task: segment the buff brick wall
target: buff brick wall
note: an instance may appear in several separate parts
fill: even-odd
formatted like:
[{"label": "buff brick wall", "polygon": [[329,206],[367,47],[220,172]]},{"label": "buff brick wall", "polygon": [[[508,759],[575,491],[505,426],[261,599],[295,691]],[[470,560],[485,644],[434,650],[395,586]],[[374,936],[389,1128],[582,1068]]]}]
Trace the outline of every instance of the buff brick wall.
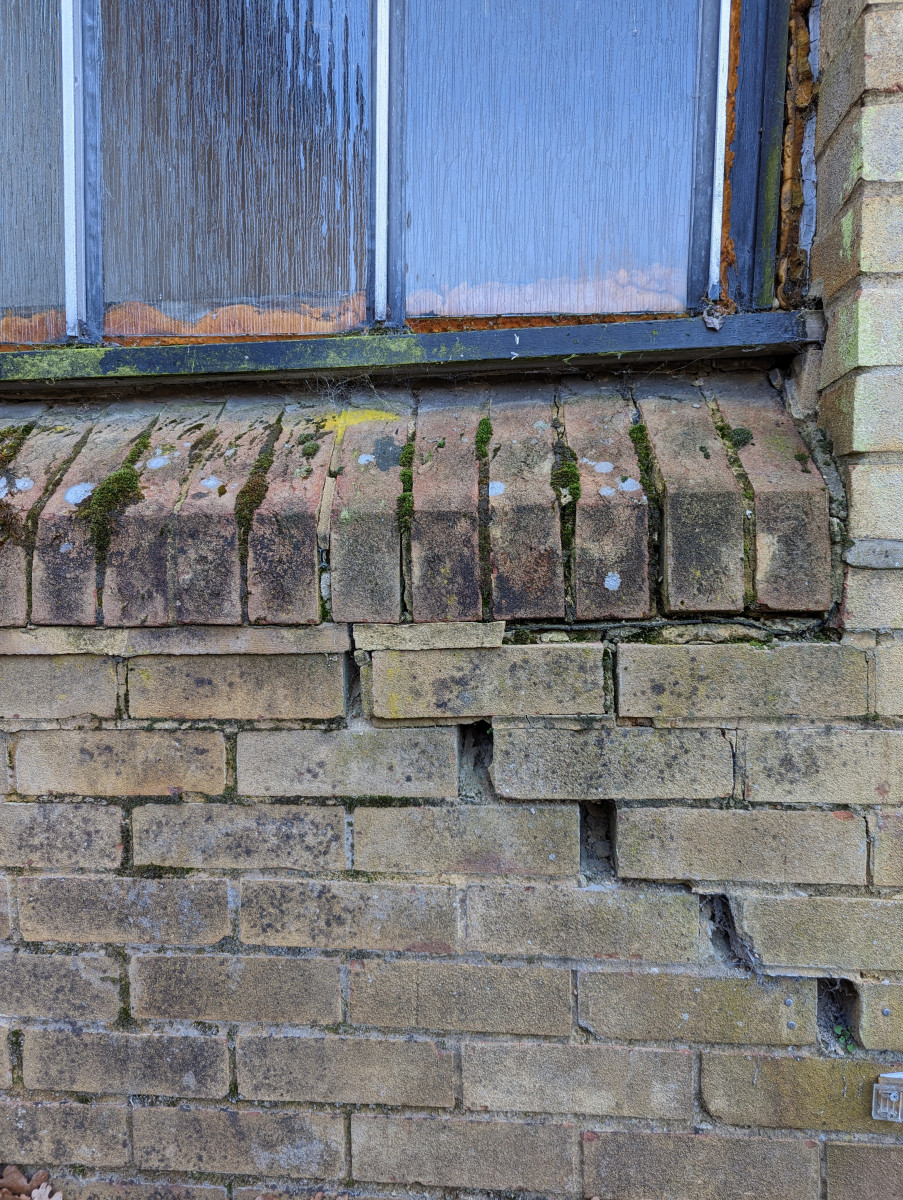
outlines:
[{"label": "buff brick wall", "polygon": [[[903,1152],[895,1126],[871,1119],[871,1088],[879,1073],[903,1067],[903,513],[903,343],[899,318],[903,4],[823,0],[818,138],[819,208],[812,274],[829,316],[817,415],[811,350],[784,380],[789,417],[762,376],[697,365],[692,373],[597,382],[398,389],[345,401],[300,391],[213,404],[204,392],[161,403],[5,404],[5,540],[0,547],[0,937],[0,1158],[51,1169],[67,1200],[212,1200],[562,1196],[628,1200],[900,1200]],[[83,484],[124,483],[130,503],[85,522]],[[408,438],[416,449],[407,483],[400,467]]]}]

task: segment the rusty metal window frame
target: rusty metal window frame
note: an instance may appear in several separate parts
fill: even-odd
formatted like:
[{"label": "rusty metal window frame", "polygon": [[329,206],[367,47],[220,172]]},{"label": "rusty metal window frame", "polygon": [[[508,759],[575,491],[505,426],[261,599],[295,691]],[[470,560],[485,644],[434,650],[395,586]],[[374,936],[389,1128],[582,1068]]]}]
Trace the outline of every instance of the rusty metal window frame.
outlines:
[{"label": "rusty metal window frame", "polygon": [[[731,280],[740,310],[767,309],[772,305],[778,180],[774,178],[775,147],[780,148],[790,0],[743,0],[740,23],[739,79],[734,81],[736,130],[733,146],[733,206],[729,215],[731,242],[738,250]],[[100,235],[99,58],[99,0],[60,0],[64,35],[65,259],[66,328],[71,344],[116,346],[102,341],[103,305]],[[374,33],[374,161],[371,221],[370,315],[375,325],[404,326],[403,217],[399,184],[404,168],[401,132],[404,119],[404,86],[400,65],[404,59],[405,0],[371,0],[371,20]],[[689,295],[719,299],[718,278],[722,268],[724,134],[728,99],[728,57],[732,7],[741,0],[700,0],[696,139],[692,151],[696,165],[691,233]]]}]

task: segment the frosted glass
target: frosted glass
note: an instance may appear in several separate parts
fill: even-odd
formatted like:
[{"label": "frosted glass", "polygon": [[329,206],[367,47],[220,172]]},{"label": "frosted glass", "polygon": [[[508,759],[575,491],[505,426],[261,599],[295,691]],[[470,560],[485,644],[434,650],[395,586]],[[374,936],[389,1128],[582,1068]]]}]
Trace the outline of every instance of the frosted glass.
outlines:
[{"label": "frosted glass", "polygon": [[408,314],[471,315],[678,311],[686,307],[692,193],[699,0],[453,0],[408,0],[406,51],[406,304]]},{"label": "frosted glass", "polygon": [[60,73],[59,0],[0,0],[0,203],[0,343],[25,343],[52,340],[65,336],[63,260],[61,102]]},{"label": "frosted glass", "polygon": [[366,314],[369,91],[369,0],[102,0],[102,68],[105,332],[109,335],[277,334],[331,331],[363,324]]}]

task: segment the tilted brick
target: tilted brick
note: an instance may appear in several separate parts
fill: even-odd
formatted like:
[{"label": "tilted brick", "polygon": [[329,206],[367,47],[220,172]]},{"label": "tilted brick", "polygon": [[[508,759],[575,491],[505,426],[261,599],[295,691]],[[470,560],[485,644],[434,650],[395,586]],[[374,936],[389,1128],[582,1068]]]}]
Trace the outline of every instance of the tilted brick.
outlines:
[{"label": "tilted brick", "polygon": [[873,829],[873,881],[876,886],[903,886],[903,810],[883,809],[877,815],[876,828]]},{"label": "tilted brick", "polygon": [[696,896],[670,891],[643,892],[632,888],[571,888],[559,886],[523,885],[494,886],[478,884],[468,887],[466,895],[467,927],[466,948],[493,954],[518,954],[573,958],[617,958],[672,962],[696,961],[698,954],[699,901]]},{"label": "tilted brick", "polygon": [[464,1108],[506,1111],[595,1114],[664,1119],[690,1119],[693,1111],[693,1058],[688,1052],[614,1048],[605,1046],[473,1042],[464,1044],[462,1058]]},{"label": "tilted brick", "polygon": [[671,646],[638,644],[620,645],[617,652],[618,708],[620,715],[727,719],[731,716],[758,718],[795,714],[817,717],[865,715],[868,708],[866,656],[861,650],[847,645],[782,643],[769,650],[740,644]]},{"label": "tilted brick", "polygon": [[803,1045],[816,1041],[816,988],[814,980],[775,980],[751,976],[714,977],[669,973],[582,972],[579,981],[580,1023],[601,1037],[623,1040],[663,1040],[746,1044]]},{"label": "tilted brick", "polygon": [[240,572],[236,502],[281,413],[282,405],[249,398],[234,398],[227,401],[214,427],[215,437],[209,447],[199,455],[174,522],[173,560],[176,621],[187,624],[241,624]]},{"label": "tilted brick", "polygon": [[136,1017],[211,1021],[266,1022],[296,1024],[335,1024],[342,1018],[338,959],[224,955],[135,956],[132,963],[132,1001]]},{"label": "tilted brick", "polygon": [[242,881],[241,939],[248,944],[297,946],[342,949],[401,950],[441,954],[453,953],[457,939],[457,902],[453,887],[394,884],[261,880]]},{"label": "tilted brick", "polygon": [[126,506],[116,517],[106,561],[103,598],[104,624],[110,626],[161,626],[175,618],[175,583],[171,569],[174,516],[192,474],[199,448],[207,444],[223,402],[211,403],[167,403],[150,434],[150,447],[135,466],[138,475],[141,498]]},{"label": "tilted brick", "polygon": [[11,1102],[0,1104],[0,1154],[6,1162],[69,1164],[116,1167],[124,1166],[130,1159],[130,1142],[128,1126],[129,1107],[124,1104],[101,1104]]},{"label": "tilted brick", "polygon": [[418,1029],[556,1036],[568,1035],[571,1029],[571,972],[560,969],[369,960],[351,963],[350,1019],[353,1024],[400,1029]]},{"label": "tilted brick", "polygon": [[903,1147],[883,1145],[833,1144],[829,1142],[826,1147],[827,1161],[827,1200],[859,1200],[866,1195],[871,1200],[900,1200],[900,1181],[903,1176]]},{"label": "tilted brick", "polygon": [[578,873],[580,862],[579,811],[576,806],[519,806],[476,805],[463,807],[375,808],[359,807],[354,812],[354,862],[357,870],[425,874],[517,875],[543,877],[570,876]]},{"label": "tilted brick", "polygon": [[16,789],[23,795],[59,794],[152,796],[189,792],[220,794],[225,786],[225,751],[221,733],[205,731],[142,731],[138,730],[66,731],[55,730],[23,733],[19,735],[15,756]]},{"label": "tilted brick", "polygon": [[393,719],[449,717],[602,714],[606,711],[603,645],[563,645],[503,646],[494,650],[440,650],[415,652],[375,652],[372,657],[374,716]]},{"label": "tilted brick", "polygon": [[491,388],[492,439],[487,449],[489,460],[489,522],[493,614],[497,620],[564,617],[564,585],[560,519],[556,497],[550,481],[555,462],[556,435],[552,426],[554,393],[551,385],[535,385],[527,389],[522,385],[502,385]]},{"label": "tilted brick", "polygon": [[418,409],[413,474],[413,518],[411,528],[411,584],[414,621],[479,621],[482,611],[478,516],[478,467],[475,449],[478,422],[489,413],[481,390],[472,386],[458,390],[437,388],[422,392]]},{"label": "tilted brick", "polygon": [[813,812],[735,811],[699,810],[673,807],[622,810],[618,813],[616,859],[618,873],[621,877],[662,880],[727,880],[736,882],[865,884],[867,880],[867,831],[865,821],[844,810],[832,813]]},{"label": "tilted brick", "polygon": [[897,91],[903,67],[903,20],[900,13],[892,9],[883,12],[881,7],[871,4],[866,8],[841,40],[841,30],[834,26],[829,37],[829,45],[834,52],[820,82],[816,146],[820,150],[841,119],[864,92]]},{"label": "tilted brick", "polygon": [[149,943],[210,945],[229,934],[226,880],[180,879],[142,880],[138,879],[47,876],[22,877],[17,882],[20,928],[26,941]]},{"label": "tilted brick", "polygon": [[872,1119],[872,1089],[879,1071],[895,1069],[882,1064],[877,1070],[875,1063],[811,1057],[771,1057],[759,1054],[719,1053],[703,1052],[701,1075],[702,1103],[712,1116],[729,1124],[778,1128],[823,1129],[856,1132],[882,1132],[882,1124]]},{"label": "tilted brick", "polygon": [[903,731],[826,727],[813,729],[795,728],[750,730],[747,736],[747,798],[754,802],[840,804],[903,804]]},{"label": "tilted brick", "polygon": [[903,449],[903,367],[891,366],[861,372],[844,378],[821,392],[819,399],[819,419],[831,436],[835,454],[842,456],[852,453]]},{"label": "tilted brick", "polygon": [[[317,518],[334,444],[334,433],[318,429],[316,420],[327,411],[322,407],[289,412],[290,405],[282,417],[282,430],[273,449],[273,461],[267,473],[267,493],[253,515],[248,542],[248,614],[250,620],[284,624],[316,622],[319,617],[320,600],[318,566]],[[312,455],[313,444],[318,446]]]},{"label": "tilted brick", "polygon": [[302,731],[239,732],[237,765],[239,793],[246,795],[303,796],[315,797],[387,795],[394,797],[446,798],[457,796],[458,749],[457,732],[454,728],[418,728],[386,729],[354,728],[332,732]]},{"label": "tilted brick", "polygon": [[343,870],[345,866],[344,814],[341,808],[279,805],[226,805],[199,803],[138,806],[132,812],[134,864],[203,868],[283,868],[312,871]]},{"label": "tilted brick", "polygon": [[[865,277],[855,291],[847,293],[837,305],[828,326],[822,363],[821,385],[827,387],[849,371],[859,368],[896,365],[903,361],[903,335],[898,318],[903,294],[903,288]],[[899,106],[901,131],[897,136],[903,143],[903,103]]]},{"label": "tilted brick", "polygon": [[173,717],[203,719],[252,720],[288,718],[329,719],[344,714],[344,663],[341,655],[311,654],[232,655],[136,657],[129,662],[129,712],[132,717]]},{"label": "tilted brick", "polygon": [[898,933],[903,916],[903,902],[851,897],[763,897],[739,899],[732,904],[739,928],[748,939],[759,961],[766,966],[812,967],[823,971],[850,969],[873,970],[903,970],[903,946]]},{"label": "tilted brick", "polygon": [[876,679],[876,707],[879,714],[889,716],[903,716],[903,642],[898,643],[887,643],[877,646],[875,653]]},{"label": "tilted brick", "polygon": [[898,101],[882,102],[879,97],[878,102],[856,105],[839,124],[818,158],[817,227],[823,229],[836,214],[859,182],[890,182],[903,180],[903,152],[900,147],[903,124],[903,106]]},{"label": "tilted brick", "polygon": [[574,1125],[537,1122],[466,1120],[454,1118],[414,1118],[355,1115],[351,1119],[352,1161],[355,1178],[383,1182],[415,1182],[429,1186],[498,1189],[519,1189],[545,1194],[574,1193],[577,1176],[577,1137]]},{"label": "tilted brick", "polygon": [[396,1105],[451,1108],[455,1101],[454,1055],[430,1042],[341,1037],[240,1037],[237,1042],[238,1094],[253,1100]]},{"label": "tilted brick", "polygon": [[500,796],[518,799],[566,800],[583,799],[700,799],[731,795],[733,787],[733,761],[730,743],[718,730],[588,727],[568,729],[538,723],[494,724],[493,780]]},{"label": "tilted brick", "polygon": [[160,413],[159,407],[140,403],[124,403],[110,406],[93,426],[87,441],[42,509],[37,524],[32,573],[32,621],[37,625],[95,625],[97,611],[95,548],[91,540],[89,522],[84,519],[80,506],[107,477],[122,466],[132,444]]},{"label": "tilted brick", "polygon": [[117,689],[116,664],[112,658],[92,655],[38,656],[0,656],[0,718],[63,718],[80,715],[113,718],[117,710]]},{"label": "tilted brick", "polygon": [[638,402],[656,460],[656,471],[663,498],[662,557],[663,587],[668,612],[741,612],[744,602],[744,499],[701,393],[663,378],[638,386]]},{"label": "tilted brick", "polygon": [[134,1159],[139,1168],[150,1170],[271,1176],[278,1178],[335,1178],[345,1175],[344,1116],[340,1113],[267,1110],[261,1111],[226,1109],[200,1110],[146,1107],[133,1110]]},{"label": "tilted brick", "polygon": [[118,868],[122,856],[121,827],[122,812],[118,807],[89,804],[27,804],[7,803],[0,806],[0,865],[37,869],[81,869],[97,870]]},{"label": "tilted brick", "polygon": [[575,454],[581,482],[581,495],[576,505],[574,583],[576,615],[579,620],[646,617],[649,612],[648,545],[648,501],[640,480],[640,471],[630,432],[633,420],[633,408],[614,385],[570,379],[561,387],[568,447]]},{"label": "tilted brick", "polygon": [[755,586],[757,606],[772,611],[826,611],[831,605],[830,584],[831,556],[827,489],[803,441],[777,395],[764,379],[757,385],[746,376],[716,376],[706,390],[714,394],[723,417],[732,428],[746,428],[754,435],[750,442],[736,446],[739,459],[753,489],[755,518]]},{"label": "tilted brick", "polygon": [[[903,267],[903,247],[896,232],[903,214],[903,205],[899,196],[870,195],[864,192],[855,194],[814,244],[811,257],[811,276],[814,287],[828,300],[860,275],[898,273]],[[854,393],[851,379],[846,395]],[[835,442],[835,453],[844,453]],[[870,190],[876,185],[863,185]]]},{"label": "tilted brick", "polygon": [[903,1050],[903,985],[863,979],[857,982],[857,1022],[856,1035],[859,1042],[866,1050]]},{"label": "tilted brick", "polygon": [[10,953],[0,955],[0,1013],[12,1015],[69,1021],[114,1020],[119,1012],[119,965],[114,959],[101,955],[75,955]]},{"label": "tilted brick", "polygon": [[229,1089],[228,1047],[225,1037],[149,1036],[139,1034],[72,1032],[30,1029],[23,1033],[23,1077],[26,1088],[89,1093],[116,1093],[218,1098],[225,1097]]},{"label": "tilted brick", "polygon": [[339,451],[339,472],[335,484],[330,527],[330,555],[332,614],[336,621],[398,622],[401,608],[400,539],[397,504],[401,489],[399,460],[408,436],[408,417],[374,413],[375,419],[347,426]]},{"label": "tilted brick", "polygon": [[747,1200],[753,1193],[757,1200],[818,1200],[821,1186],[819,1152],[816,1143],[802,1140],[728,1137],[682,1133],[648,1133],[632,1130],[628,1132],[592,1133],[583,1134],[585,1190],[601,1200],[645,1200],[649,1197],[669,1196],[670,1200]]},{"label": "tilted brick", "polygon": [[44,497],[51,482],[74,451],[79,442],[89,431],[102,410],[74,405],[57,405],[42,413],[27,413],[23,404],[21,415],[10,414],[8,423],[14,427],[36,418],[36,427],[21,445],[15,458],[0,473],[2,497],[9,515],[20,526],[17,537],[6,537],[0,547],[0,626],[23,626],[28,618],[28,553],[22,534]]}]

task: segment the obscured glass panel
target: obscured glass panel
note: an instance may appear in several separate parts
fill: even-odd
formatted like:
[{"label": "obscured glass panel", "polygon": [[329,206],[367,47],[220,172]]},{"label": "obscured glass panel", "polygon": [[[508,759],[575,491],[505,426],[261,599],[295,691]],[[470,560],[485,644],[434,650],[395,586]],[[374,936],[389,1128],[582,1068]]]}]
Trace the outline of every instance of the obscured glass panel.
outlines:
[{"label": "obscured glass panel", "polygon": [[62,200],[62,128],[60,72],[59,0],[0,0],[0,233],[0,344],[49,341],[65,336]]},{"label": "obscured glass panel", "polygon": [[698,0],[457,0],[408,0],[406,103],[406,289],[408,314],[472,315],[678,311],[686,307],[694,151]]},{"label": "obscured glass panel", "polygon": [[364,323],[366,313],[369,91],[369,0],[102,0],[103,76],[102,80],[105,332],[109,335],[290,334],[344,329]]}]

